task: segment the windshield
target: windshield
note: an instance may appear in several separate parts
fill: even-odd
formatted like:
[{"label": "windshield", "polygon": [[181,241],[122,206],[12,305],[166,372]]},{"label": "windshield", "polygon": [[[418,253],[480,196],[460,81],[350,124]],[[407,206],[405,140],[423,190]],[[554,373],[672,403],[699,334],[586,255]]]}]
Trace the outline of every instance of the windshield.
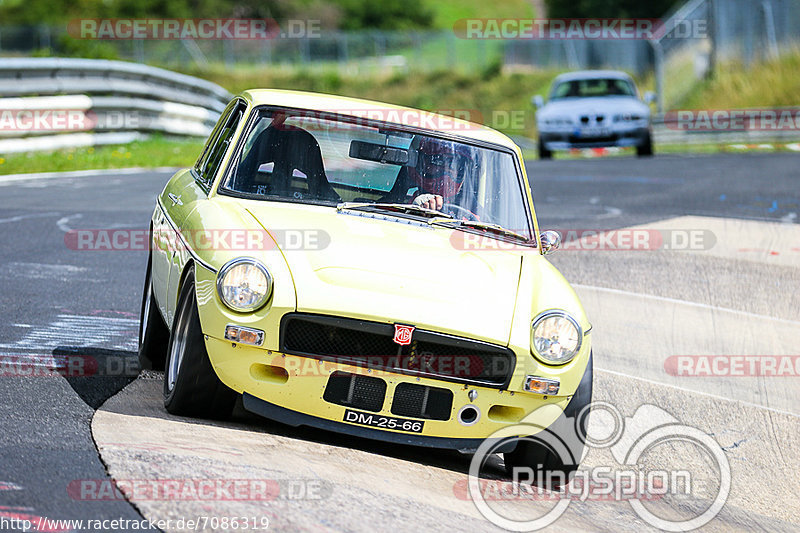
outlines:
[{"label": "windshield", "polygon": [[632,83],[625,79],[611,78],[599,78],[597,79],[586,79],[566,81],[555,86],[551,93],[550,100],[565,98],[571,98],[617,96],[636,96],[636,90]]},{"label": "windshield", "polygon": [[[446,215],[455,219],[497,225],[532,239],[532,230],[517,168],[511,153],[401,130],[365,124],[357,119],[350,123],[344,119],[304,111],[294,112],[260,109],[255,122],[243,138],[242,147],[220,189],[256,199],[305,203],[361,209],[385,209],[393,215],[403,216]],[[409,205],[409,209],[391,208],[384,204]]]}]

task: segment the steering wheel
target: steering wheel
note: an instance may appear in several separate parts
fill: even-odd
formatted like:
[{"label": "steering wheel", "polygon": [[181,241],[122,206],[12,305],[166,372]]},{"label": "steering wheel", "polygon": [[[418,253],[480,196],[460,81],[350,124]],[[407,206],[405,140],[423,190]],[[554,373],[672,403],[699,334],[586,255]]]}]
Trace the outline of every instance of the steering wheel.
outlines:
[{"label": "steering wheel", "polygon": [[461,206],[455,204],[449,203],[443,203],[442,207],[440,211],[451,214],[455,217],[459,219],[463,217],[470,221],[480,221],[480,218],[476,214],[469,210]]}]

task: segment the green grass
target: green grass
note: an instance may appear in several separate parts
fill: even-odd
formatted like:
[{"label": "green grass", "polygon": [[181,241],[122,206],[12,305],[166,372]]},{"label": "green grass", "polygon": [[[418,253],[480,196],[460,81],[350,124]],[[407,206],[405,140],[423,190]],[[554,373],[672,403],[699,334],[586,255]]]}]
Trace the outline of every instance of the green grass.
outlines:
[{"label": "green grass", "polygon": [[511,135],[533,135],[535,131],[534,109],[530,103],[531,95],[545,93],[556,72],[550,71],[504,74],[499,71],[499,64],[488,66],[483,72],[471,73],[447,71],[437,71],[425,73],[399,73],[367,77],[345,77],[334,71],[325,72],[282,69],[246,68],[228,69],[221,65],[205,71],[187,70],[183,72],[212,80],[234,93],[251,88],[269,88],[302,90],[369,99],[445,113],[467,111],[479,119],[477,121]]},{"label": "green grass", "polygon": [[154,137],[147,140],[133,142],[128,144],[77,148],[48,152],[34,152],[0,155],[0,175],[23,173],[142,167],[150,168],[161,167],[182,167],[191,166],[197,158],[204,143],[201,139],[182,140]]},{"label": "green grass", "polygon": [[441,28],[452,29],[454,23],[458,20],[468,18],[533,18],[534,14],[531,2],[524,0],[503,0],[491,2],[484,0],[431,0],[427,3],[434,13],[434,26]]},{"label": "green grass", "polygon": [[793,50],[774,60],[752,65],[748,67],[738,63],[731,63],[720,66],[712,78],[697,85],[679,106],[684,109],[706,109],[765,108],[797,105],[800,92],[800,50]]}]

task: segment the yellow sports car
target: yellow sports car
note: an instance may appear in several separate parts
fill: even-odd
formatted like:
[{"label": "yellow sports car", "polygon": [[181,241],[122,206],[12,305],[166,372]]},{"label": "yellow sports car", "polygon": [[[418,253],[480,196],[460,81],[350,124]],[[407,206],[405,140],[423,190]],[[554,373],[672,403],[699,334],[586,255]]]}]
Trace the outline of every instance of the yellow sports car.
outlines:
[{"label": "yellow sports car", "polygon": [[[164,402],[170,414],[225,418],[241,394],[245,409],[277,421],[403,444],[473,451],[490,435],[536,412],[535,424],[548,429],[560,417],[577,415],[590,402],[592,391],[591,327],[575,292],[543,255],[559,245],[559,234],[539,231],[520,150],[509,138],[491,129],[446,116],[376,102],[292,91],[249,90],[234,98],[224,110],[194,167],[176,172],[158,198],[151,222],[152,241],[143,294],[139,357],[143,368],[165,369]],[[507,465],[541,465],[548,452],[528,441],[502,446]],[[547,404],[562,408],[537,410]]]}]

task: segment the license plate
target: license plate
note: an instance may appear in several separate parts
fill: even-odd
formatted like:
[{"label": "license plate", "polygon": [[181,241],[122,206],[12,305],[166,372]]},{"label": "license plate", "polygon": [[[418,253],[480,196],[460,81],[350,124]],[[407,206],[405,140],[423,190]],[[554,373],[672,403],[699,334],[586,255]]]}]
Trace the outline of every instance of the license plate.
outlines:
[{"label": "license plate", "polygon": [[578,136],[584,138],[605,137],[609,135],[609,130],[605,128],[584,128],[578,132]]},{"label": "license plate", "polygon": [[415,433],[421,433],[424,427],[424,422],[418,420],[390,417],[376,414],[350,410],[346,410],[343,419],[346,422],[377,428],[403,431]]}]

